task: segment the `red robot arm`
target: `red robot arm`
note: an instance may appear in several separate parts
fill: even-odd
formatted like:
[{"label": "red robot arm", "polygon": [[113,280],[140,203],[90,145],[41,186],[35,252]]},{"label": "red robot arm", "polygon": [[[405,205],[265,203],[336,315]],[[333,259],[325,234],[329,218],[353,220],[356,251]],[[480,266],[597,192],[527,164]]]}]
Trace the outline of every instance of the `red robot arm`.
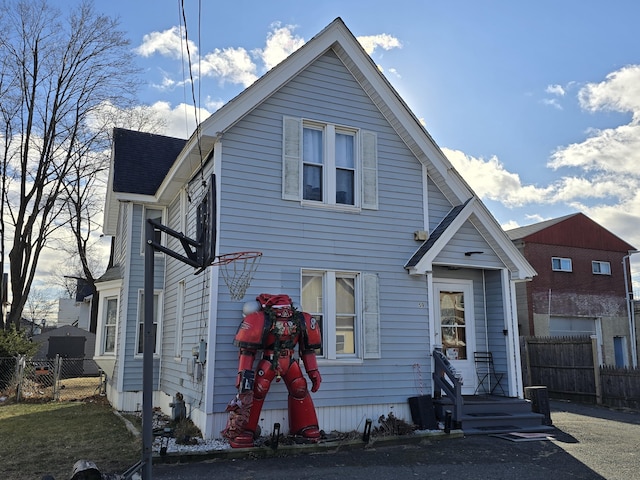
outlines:
[{"label": "red robot arm", "polygon": [[304,326],[302,338],[302,348],[305,350],[312,350],[319,349],[322,344],[322,335],[318,324],[315,318],[306,312],[302,312],[304,320]]},{"label": "red robot arm", "polygon": [[239,355],[238,369],[238,373],[236,381],[236,388],[242,392],[254,389],[253,388],[253,380],[254,376],[253,371],[253,365],[256,353],[256,349],[241,348]]},{"label": "red robot arm", "polygon": [[320,373],[318,369],[317,359],[314,350],[307,350],[302,352],[301,357],[307,373],[312,383],[311,391],[315,392],[319,389],[322,379]]}]

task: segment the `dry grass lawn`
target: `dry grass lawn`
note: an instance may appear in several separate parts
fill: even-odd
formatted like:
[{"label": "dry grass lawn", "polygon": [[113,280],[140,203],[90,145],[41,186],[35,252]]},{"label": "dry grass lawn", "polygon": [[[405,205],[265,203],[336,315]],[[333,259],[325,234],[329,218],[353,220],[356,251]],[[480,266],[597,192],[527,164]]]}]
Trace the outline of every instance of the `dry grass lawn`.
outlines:
[{"label": "dry grass lawn", "polygon": [[0,406],[0,479],[23,480],[38,480],[45,474],[53,475],[58,480],[65,480],[70,478],[73,465],[79,458],[93,461],[103,473],[114,472],[121,473],[140,459],[142,442],[127,430],[122,420],[115,415],[104,397],[94,397],[82,402],[19,403]]}]

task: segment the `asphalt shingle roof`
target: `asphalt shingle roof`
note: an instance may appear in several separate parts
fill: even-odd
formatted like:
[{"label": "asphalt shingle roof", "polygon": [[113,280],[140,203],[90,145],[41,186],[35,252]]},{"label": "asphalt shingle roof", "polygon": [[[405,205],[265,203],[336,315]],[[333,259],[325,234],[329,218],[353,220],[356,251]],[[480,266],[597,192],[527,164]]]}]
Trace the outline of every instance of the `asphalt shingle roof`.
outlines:
[{"label": "asphalt shingle roof", "polygon": [[186,140],[161,135],[115,128],[113,136],[114,140],[113,191],[149,195],[155,194],[178,155],[186,144]]},{"label": "asphalt shingle roof", "polygon": [[436,228],[431,233],[428,238],[419,248],[407,263],[404,268],[414,267],[430,249],[447,229],[469,201],[469,200],[463,204],[453,207]]}]

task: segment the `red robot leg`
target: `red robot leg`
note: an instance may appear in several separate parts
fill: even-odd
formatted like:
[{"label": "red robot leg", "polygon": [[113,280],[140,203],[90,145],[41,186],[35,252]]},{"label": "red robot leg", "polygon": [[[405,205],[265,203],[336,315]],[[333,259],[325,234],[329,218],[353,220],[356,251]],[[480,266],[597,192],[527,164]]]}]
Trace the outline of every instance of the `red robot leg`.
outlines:
[{"label": "red robot leg", "polygon": [[307,387],[307,382],[303,376],[298,363],[294,362],[285,376],[284,379],[289,391],[288,403],[289,417],[289,424],[290,434],[295,435],[300,435],[310,440],[318,440],[321,434],[314,405]]},{"label": "red robot leg", "polygon": [[254,439],[263,405],[266,397],[276,373],[271,367],[270,362],[263,360],[259,362],[255,377],[253,401],[248,420],[245,427],[245,432],[234,439],[230,444],[233,448],[244,448],[254,446]]}]

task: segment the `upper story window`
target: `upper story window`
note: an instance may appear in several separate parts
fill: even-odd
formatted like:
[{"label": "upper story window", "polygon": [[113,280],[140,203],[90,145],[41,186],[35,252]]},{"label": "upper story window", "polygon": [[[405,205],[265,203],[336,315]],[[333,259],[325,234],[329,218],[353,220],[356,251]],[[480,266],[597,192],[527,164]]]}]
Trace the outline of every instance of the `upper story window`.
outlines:
[{"label": "upper story window", "polygon": [[309,121],[285,116],[283,132],[283,199],[301,201],[310,205],[314,204],[348,208],[377,209],[377,137],[375,133],[344,126]]},{"label": "upper story window", "polygon": [[607,275],[611,275],[611,269],[610,264],[609,262],[601,261],[592,261],[592,273],[596,274]]},{"label": "upper story window", "polygon": [[303,128],[303,199],[331,204],[356,205],[355,191],[356,187],[356,132],[336,128],[334,125],[325,125],[305,124]]},{"label": "upper story window", "polygon": [[556,257],[552,257],[552,270],[555,271],[572,272],[572,260],[569,258]]}]

